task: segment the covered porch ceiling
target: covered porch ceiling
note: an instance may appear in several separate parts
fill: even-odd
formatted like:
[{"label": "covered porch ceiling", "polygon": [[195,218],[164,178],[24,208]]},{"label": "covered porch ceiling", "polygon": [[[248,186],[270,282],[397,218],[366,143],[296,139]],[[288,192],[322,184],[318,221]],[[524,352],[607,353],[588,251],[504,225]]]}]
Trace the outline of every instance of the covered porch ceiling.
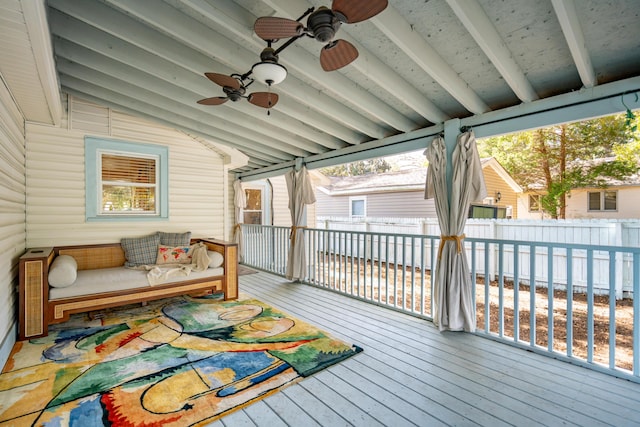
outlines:
[{"label": "covered porch ceiling", "polygon": [[[335,37],[351,42],[359,51],[358,59],[333,73],[323,71],[318,60],[322,43],[305,36],[281,52],[279,61],[288,69],[287,79],[272,88],[280,100],[270,113],[243,100],[216,106],[197,105],[199,99],[224,95],[221,88],[207,79],[203,73],[240,74],[249,71],[266,45],[253,31],[255,19],[262,16],[300,17],[309,7],[331,6],[331,0],[101,0],[47,0],[46,19],[51,37],[58,84],[63,92],[165,124],[238,150],[248,156],[248,163],[235,171],[248,179],[279,173],[298,159],[317,167],[355,159],[425,147],[425,139],[443,131],[446,123],[473,126],[479,137],[561,121],[640,107],[634,94],[640,91],[640,0],[392,0],[382,13],[361,23],[342,25]],[[247,91],[267,91],[267,87],[256,81]],[[29,121],[32,107],[24,103],[20,106]],[[3,70],[4,79],[18,78]]]}]

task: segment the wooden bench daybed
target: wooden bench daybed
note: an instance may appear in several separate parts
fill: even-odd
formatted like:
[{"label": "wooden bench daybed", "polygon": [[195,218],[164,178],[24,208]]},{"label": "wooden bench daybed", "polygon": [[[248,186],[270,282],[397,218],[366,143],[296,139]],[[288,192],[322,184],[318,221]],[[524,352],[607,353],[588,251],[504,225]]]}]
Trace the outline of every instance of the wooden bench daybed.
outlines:
[{"label": "wooden bench daybed", "polygon": [[[48,332],[48,325],[63,322],[69,319],[70,314],[97,310],[180,295],[200,295],[223,292],[225,301],[238,298],[238,257],[236,244],[210,239],[193,239],[192,243],[203,242],[209,250],[223,254],[222,267],[179,278],[174,278],[171,283],[151,286],[146,282],[146,271],[126,269],[124,251],[119,243],[91,245],[67,246],[29,249],[20,259],[19,286],[19,339],[23,340],[46,336]],[[84,274],[86,279],[92,277],[85,275],[106,273],[107,277],[114,270],[116,281],[138,273],[142,279],[139,286],[128,289],[122,289],[121,283],[104,283],[97,289],[83,290],[83,286],[55,289],[49,287],[47,273],[55,258],[60,255],[70,255],[77,261],[78,278]],[[113,285],[116,290],[109,289]]]}]

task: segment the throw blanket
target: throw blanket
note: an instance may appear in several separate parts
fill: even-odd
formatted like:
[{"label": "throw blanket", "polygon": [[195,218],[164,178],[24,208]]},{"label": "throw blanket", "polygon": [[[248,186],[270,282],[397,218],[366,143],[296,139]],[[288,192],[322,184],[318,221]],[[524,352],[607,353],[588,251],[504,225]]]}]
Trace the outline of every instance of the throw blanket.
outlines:
[{"label": "throw blanket", "polygon": [[148,281],[151,286],[162,284],[167,282],[170,278],[178,276],[188,276],[193,271],[205,271],[208,267],[210,261],[207,252],[207,246],[201,242],[194,245],[191,264],[174,264],[152,265],[142,266],[148,271],[147,276]]}]

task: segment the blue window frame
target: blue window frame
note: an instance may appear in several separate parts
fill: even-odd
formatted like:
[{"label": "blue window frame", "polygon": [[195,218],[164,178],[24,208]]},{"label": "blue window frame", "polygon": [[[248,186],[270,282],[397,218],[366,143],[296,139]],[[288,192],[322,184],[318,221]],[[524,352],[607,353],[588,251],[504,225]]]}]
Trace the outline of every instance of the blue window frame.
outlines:
[{"label": "blue window frame", "polygon": [[87,137],[85,137],[85,181],[86,221],[133,221],[168,220],[168,148],[163,146]]}]

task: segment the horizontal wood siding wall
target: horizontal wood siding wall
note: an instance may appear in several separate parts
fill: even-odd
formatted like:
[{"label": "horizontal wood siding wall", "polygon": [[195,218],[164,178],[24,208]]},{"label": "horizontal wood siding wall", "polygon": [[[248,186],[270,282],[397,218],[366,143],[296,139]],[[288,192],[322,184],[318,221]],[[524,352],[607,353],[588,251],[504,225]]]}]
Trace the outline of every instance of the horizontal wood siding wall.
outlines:
[{"label": "horizontal wood siding wall", "polygon": [[315,210],[317,216],[338,217],[349,217],[349,196],[331,196],[321,191],[316,189],[316,206]]},{"label": "horizontal wood siding wall", "polygon": [[[224,237],[224,219],[227,201],[224,197],[224,165],[221,156],[184,134],[147,121],[100,107],[82,115],[81,130],[77,130],[73,118],[79,115],[78,109],[86,110],[86,105],[80,105],[70,102],[72,108],[71,127],[64,118],[61,128],[31,124],[27,125],[27,247],[56,245],[117,242],[123,237],[142,236],[159,230],[180,232],[189,230],[197,237]],[[163,145],[169,147],[169,220],[157,221],[85,222],[85,193],[84,136],[94,136],[126,141]],[[95,118],[95,127],[91,126],[91,117]],[[109,135],[102,134],[106,129],[111,130]],[[105,122],[104,112],[110,115]]]},{"label": "horizontal wood siding wall", "polygon": [[[496,205],[505,207],[510,206],[512,207],[512,218],[518,218],[518,214],[517,193],[513,191],[513,190],[493,168],[485,167],[483,173],[487,190],[487,197],[493,197]],[[497,201],[496,196],[497,191],[501,193],[501,197],[500,201]]]},{"label": "horizontal wood siding wall", "polygon": [[611,190],[617,191],[617,211],[588,211],[588,193],[603,191],[601,188],[583,189],[572,190],[571,197],[567,199],[566,218],[591,218],[595,219],[608,218],[619,219],[640,218],[640,203],[637,202],[640,200],[640,186],[623,187],[611,188]]},{"label": "horizontal wood siding wall", "polygon": [[14,103],[10,94],[0,79],[0,251],[3,255],[0,259],[0,366],[3,366],[16,337],[10,334],[14,328],[17,317],[15,310],[17,294],[15,291],[17,283],[19,257],[24,253],[26,237],[25,222],[25,155],[24,122],[22,115]]},{"label": "horizontal wood siding wall", "polygon": [[[436,218],[435,207],[433,199],[425,200],[423,191],[405,191],[401,192],[387,192],[353,196],[366,198],[366,217],[396,217],[419,218]],[[349,201],[350,195],[339,195],[331,196],[321,191],[316,191],[317,200],[315,209],[317,217],[349,217]]]},{"label": "horizontal wood siding wall", "polygon": [[268,225],[289,227],[292,225],[290,212],[288,207],[289,201],[288,192],[284,175],[269,178],[269,182],[271,183],[272,193],[271,201],[273,209],[273,224]]},{"label": "horizontal wood siding wall", "polygon": [[421,218],[436,218],[434,199],[424,199],[424,191],[406,191],[404,192],[396,192],[369,194],[366,197],[367,217],[398,217]]},{"label": "horizontal wood siding wall", "polygon": [[236,223],[235,212],[235,192],[233,187],[235,178],[235,173],[227,172],[227,189],[226,212],[227,219],[225,223],[225,240],[232,241],[234,236],[234,227]]}]

